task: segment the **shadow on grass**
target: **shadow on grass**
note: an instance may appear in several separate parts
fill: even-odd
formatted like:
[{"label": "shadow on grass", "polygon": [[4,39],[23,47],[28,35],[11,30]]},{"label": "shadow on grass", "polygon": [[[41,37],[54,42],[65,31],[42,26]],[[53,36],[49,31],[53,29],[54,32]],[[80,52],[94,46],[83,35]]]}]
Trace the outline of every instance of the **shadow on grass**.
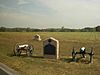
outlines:
[{"label": "shadow on grass", "polygon": [[[45,58],[42,56],[29,56],[26,54],[22,54],[19,56],[18,54],[17,57],[27,58],[25,57],[36,58]],[[16,56],[15,55],[11,53],[8,53],[7,56],[12,57]]]},{"label": "shadow on grass", "polygon": [[29,56],[32,58],[45,58],[42,56]]},{"label": "shadow on grass", "polygon": [[[90,63],[89,60],[85,59],[84,59],[80,57],[81,58],[76,58],[73,62],[73,59],[71,58],[60,58],[60,61],[68,63],[74,62],[79,63],[89,64]],[[43,59],[45,57],[41,56],[28,56],[25,54],[20,54],[22,55],[16,57],[19,57],[24,58],[28,57],[33,58],[39,58]],[[12,57],[16,56],[15,55],[11,53],[8,53],[7,56]]]},{"label": "shadow on grass", "polygon": [[90,63],[90,61],[84,58],[80,58],[82,57],[76,59],[76,61],[77,63],[81,63],[88,64]]},{"label": "shadow on grass", "polygon": [[81,58],[78,58],[74,60],[71,58],[61,58],[60,60],[64,62],[69,63],[73,62],[80,63],[89,64],[90,63],[89,60],[84,59],[80,57]]},{"label": "shadow on grass", "polygon": [[60,58],[61,61],[66,62],[68,63],[73,62],[72,58]]},{"label": "shadow on grass", "polygon": [[15,55],[11,53],[8,53],[7,56],[12,57]]}]

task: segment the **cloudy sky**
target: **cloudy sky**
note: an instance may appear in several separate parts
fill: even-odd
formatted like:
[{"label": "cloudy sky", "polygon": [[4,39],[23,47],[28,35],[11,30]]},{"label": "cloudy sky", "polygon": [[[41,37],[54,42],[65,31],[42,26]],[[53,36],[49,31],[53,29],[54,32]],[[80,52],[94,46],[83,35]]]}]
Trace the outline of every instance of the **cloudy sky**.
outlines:
[{"label": "cloudy sky", "polygon": [[100,25],[100,0],[0,0],[0,26],[9,27],[23,27],[40,28],[59,28],[63,26],[67,28],[79,28],[90,27],[94,27],[98,25]]}]

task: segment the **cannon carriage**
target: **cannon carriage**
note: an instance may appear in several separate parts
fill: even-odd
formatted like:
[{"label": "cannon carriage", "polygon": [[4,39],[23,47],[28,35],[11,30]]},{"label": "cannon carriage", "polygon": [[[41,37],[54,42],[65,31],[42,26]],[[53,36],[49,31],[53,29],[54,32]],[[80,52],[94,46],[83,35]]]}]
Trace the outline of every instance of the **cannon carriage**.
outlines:
[{"label": "cannon carriage", "polygon": [[14,48],[13,51],[14,55],[16,56],[20,56],[22,54],[26,54],[28,56],[32,56],[33,51],[34,49],[32,45],[30,44],[23,44],[17,43]]},{"label": "cannon carriage", "polygon": [[86,56],[86,54],[89,55],[89,62],[92,63],[93,59],[94,51],[93,53],[93,48],[91,48],[90,53],[88,51],[87,53],[85,49],[82,53],[81,49],[79,52],[76,52],[74,47],[73,46],[72,55],[72,60],[75,61],[76,59],[76,55],[78,54],[82,55],[82,58],[86,58],[85,54]]}]

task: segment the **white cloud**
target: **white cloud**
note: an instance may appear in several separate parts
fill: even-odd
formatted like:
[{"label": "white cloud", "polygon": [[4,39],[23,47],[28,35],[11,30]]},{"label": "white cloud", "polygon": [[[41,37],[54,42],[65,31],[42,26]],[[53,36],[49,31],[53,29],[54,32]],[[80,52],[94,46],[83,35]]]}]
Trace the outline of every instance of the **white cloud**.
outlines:
[{"label": "white cloud", "polygon": [[7,8],[5,5],[1,4],[0,3],[0,7],[3,8]]},{"label": "white cloud", "polygon": [[[68,13],[66,12],[74,13],[74,11],[77,12],[87,12],[87,10],[90,10],[90,12],[93,10],[97,10],[95,11],[99,10],[100,6],[100,3],[97,4],[96,2],[96,4],[90,1],[91,0],[85,1],[87,0],[83,1],[85,0],[39,0],[41,3],[50,8],[53,10],[54,10],[58,13],[65,13],[63,12]],[[96,1],[94,0],[92,0],[94,1]],[[96,0],[97,1],[99,0]]]},{"label": "white cloud", "polygon": [[20,5],[27,4],[30,2],[27,0],[18,0],[18,4]]},{"label": "white cloud", "polygon": [[[8,25],[8,27],[29,27],[38,28],[42,28],[46,27],[44,28],[48,27],[46,28],[51,27],[48,25],[53,25],[49,22],[51,22],[50,18],[47,16],[35,13],[34,13],[30,15],[25,14],[16,12],[4,12],[0,13],[0,25]],[[53,23],[53,20],[52,21]]]},{"label": "white cloud", "polygon": [[[99,23],[100,18],[98,19],[97,17],[97,20],[90,18],[92,19],[86,18],[78,18],[76,19],[72,17],[73,18],[67,17],[69,18],[66,18],[62,16],[55,16],[57,15],[53,16],[48,16],[36,13],[31,14],[29,15],[21,13],[15,12],[4,12],[0,13],[0,25],[6,25],[8,27],[25,27],[40,28],[44,28],[55,27],[59,27],[63,26],[69,28],[81,28],[85,26],[83,25],[90,25],[90,24],[94,26],[94,24],[99,24],[100,22]],[[96,21],[93,21],[94,20]],[[73,26],[74,25],[76,26]]]},{"label": "white cloud", "polygon": [[100,22],[97,22],[97,20],[100,20],[100,13],[99,15],[100,11],[100,1],[98,0],[39,0],[41,3],[50,8],[56,12],[55,15],[55,20],[57,16],[57,18],[61,18],[61,21],[59,22],[66,24],[72,24],[70,25],[75,24],[91,24],[89,25],[93,24],[96,24],[96,22],[99,23],[100,23]]},{"label": "white cloud", "polygon": [[[29,2],[33,2],[33,7],[31,7],[32,5],[28,8],[34,10],[34,11],[29,12],[28,10],[19,10],[20,13],[12,11],[10,12],[4,12],[0,13],[0,23],[5,24],[14,25],[25,27],[28,25],[29,25],[29,27],[41,28],[46,27],[44,28],[53,27],[59,27],[63,26],[71,28],[71,27],[74,28],[81,28],[88,25],[90,26],[94,26],[95,25],[100,24],[100,1],[98,0],[37,0],[37,1],[36,3],[35,0],[18,0],[18,5],[29,4],[31,3]],[[52,14],[48,11],[46,11],[48,14],[43,13],[45,11],[41,9],[41,7],[43,8],[44,7],[51,8],[47,10],[54,11]],[[42,11],[39,11],[35,12],[35,9],[38,9]],[[23,7],[26,9],[26,8],[24,5]],[[35,5],[34,5],[34,1],[35,3]],[[35,6],[36,5],[37,5],[36,8]],[[41,6],[38,6],[39,4]],[[3,7],[5,6],[0,6]],[[48,15],[49,13],[50,15]],[[42,6],[43,4],[43,7]]]}]

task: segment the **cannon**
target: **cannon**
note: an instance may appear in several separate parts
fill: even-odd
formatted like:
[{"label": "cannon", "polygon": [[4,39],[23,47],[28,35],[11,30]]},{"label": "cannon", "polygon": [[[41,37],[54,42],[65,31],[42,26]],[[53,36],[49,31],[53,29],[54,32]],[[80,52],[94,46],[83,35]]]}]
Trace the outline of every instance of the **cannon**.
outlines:
[{"label": "cannon", "polygon": [[33,51],[34,49],[32,45],[30,44],[16,44],[13,50],[13,52],[15,56],[19,56],[23,53],[24,53],[28,56],[32,56]]},{"label": "cannon", "polygon": [[81,52],[82,51],[76,52],[73,46],[72,55],[72,60],[75,61],[76,59],[76,55],[78,54],[82,55],[82,58],[86,58],[85,54],[86,55],[87,53],[90,57],[89,62],[92,63],[93,62],[93,58],[94,52],[93,51],[93,47],[91,48],[90,53],[86,52],[87,51]]}]

